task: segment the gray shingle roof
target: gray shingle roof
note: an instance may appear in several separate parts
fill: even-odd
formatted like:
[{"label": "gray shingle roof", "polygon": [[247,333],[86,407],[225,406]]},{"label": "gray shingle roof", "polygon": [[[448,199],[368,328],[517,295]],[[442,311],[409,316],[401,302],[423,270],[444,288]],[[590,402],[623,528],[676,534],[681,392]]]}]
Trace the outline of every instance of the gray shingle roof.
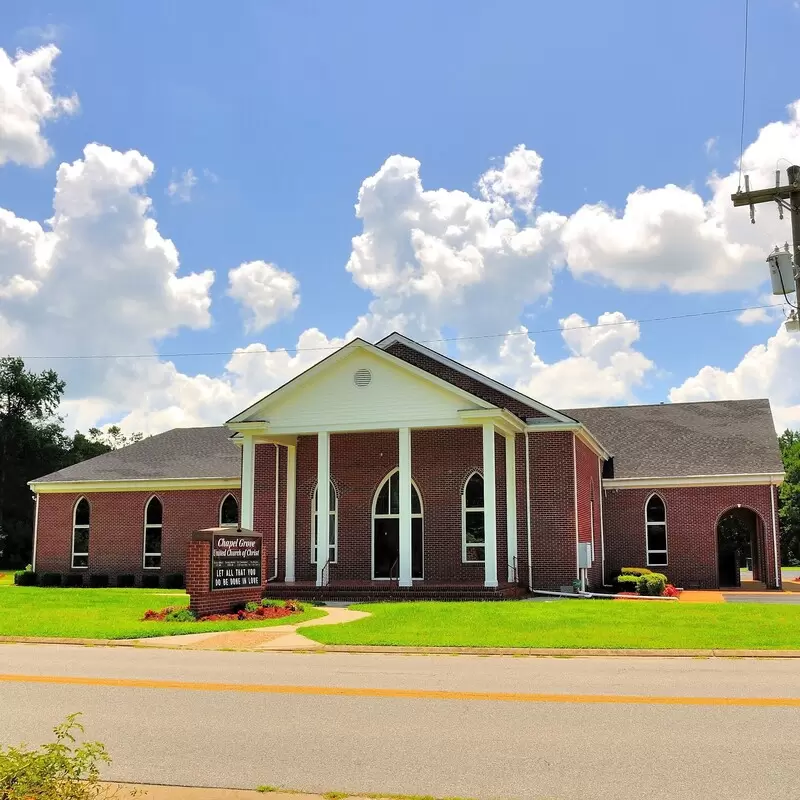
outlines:
[{"label": "gray shingle roof", "polygon": [[583,423],[614,456],[614,477],[618,478],[767,473],[783,473],[783,468],[769,401],[765,399],[574,409],[562,412]]},{"label": "gray shingle roof", "polygon": [[148,438],[39,478],[35,482],[89,481],[182,478],[240,478],[240,448],[230,441],[231,431],[224,427],[199,427],[195,428],[177,428]]}]

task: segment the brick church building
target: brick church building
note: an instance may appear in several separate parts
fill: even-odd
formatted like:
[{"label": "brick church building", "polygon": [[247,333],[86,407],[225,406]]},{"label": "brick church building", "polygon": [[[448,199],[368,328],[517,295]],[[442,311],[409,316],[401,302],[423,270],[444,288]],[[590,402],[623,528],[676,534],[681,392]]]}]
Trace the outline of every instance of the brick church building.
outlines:
[{"label": "brick church building", "polygon": [[195,529],[240,525],[263,534],[272,594],[381,596],[495,597],[525,588],[559,590],[582,576],[590,588],[607,588],[623,566],[646,566],[665,573],[674,585],[701,589],[738,585],[741,566],[751,566],[753,579],[772,589],[780,586],[776,496],[783,472],[770,406],[765,400],[555,410],[397,333],[374,345],[356,339],[219,427],[175,429],[30,482],[37,501],[33,567],[39,573],[108,577],[112,586],[122,582],[153,585],[184,569],[188,540]]}]

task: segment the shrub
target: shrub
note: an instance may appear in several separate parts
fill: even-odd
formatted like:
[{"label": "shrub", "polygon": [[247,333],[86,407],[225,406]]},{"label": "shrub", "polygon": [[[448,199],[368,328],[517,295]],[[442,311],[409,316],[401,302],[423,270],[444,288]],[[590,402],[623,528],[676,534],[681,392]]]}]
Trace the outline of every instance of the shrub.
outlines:
[{"label": "shrub", "polygon": [[135,585],[135,576],[132,574],[122,574],[117,577],[117,586],[120,588],[133,588]]},{"label": "shrub", "polygon": [[664,589],[663,596],[668,597],[679,597],[680,593],[676,587],[671,584],[667,584]]},{"label": "shrub", "polygon": [[14,585],[19,586],[34,586],[37,582],[37,574],[31,570],[18,571],[14,575]]},{"label": "shrub", "polygon": [[169,589],[182,589],[185,587],[184,580],[184,575],[181,573],[173,573],[165,576],[164,583],[164,588]]},{"label": "shrub", "polygon": [[278,608],[283,607],[283,603],[281,601],[268,599],[264,597],[261,601],[261,605],[266,608]]},{"label": "shrub", "polygon": [[39,579],[39,585],[43,587],[60,587],[62,582],[62,575],[59,573],[48,572],[42,574]]},{"label": "shrub", "polygon": [[651,574],[651,570],[647,568],[635,567],[623,567],[621,570],[621,575],[632,575],[637,577],[648,574]]},{"label": "shrub", "polygon": [[94,574],[89,576],[89,586],[92,588],[109,588],[109,576],[106,574]]},{"label": "shrub", "polygon": [[170,610],[165,616],[165,621],[170,622],[194,622],[197,618],[195,613],[188,608],[181,609]]},{"label": "shrub", "polygon": [[245,604],[244,610],[251,613],[255,612],[261,607],[259,603],[255,602],[249,602]]},{"label": "shrub", "polygon": [[660,573],[650,573],[638,577],[638,590],[640,595],[655,596],[661,596],[663,593],[667,584],[667,580],[666,576]]},{"label": "shrub", "polygon": [[112,762],[104,746],[97,742],[84,742],[76,746],[76,735],[83,733],[83,727],[78,721],[79,714],[72,714],[62,723],[54,728],[55,741],[31,750],[24,746],[0,748],[0,797],[4,800],[27,800],[32,797],[38,800],[106,800],[121,797],[120,791],[100,783],[100,768]]},{"label": "shrub", "polygon": [[618,591],[634,592],[638,591],[638,585],[640,578],[634,575],[622,574],[616,578],[616,583]]},{"label": "shrub", "polygon": [[144,575],[142,578],[142,588],[149,589],[155,589],[160,588],[160,577],[157,575]]},{"label": "shrub", "polygon": [[283,607],[290,611],[295,612],[302,612],[304,609],[303,605],[299,601],[295,600],[287,600],[283,602]]},{"label": "shrub", "polygon": [[68,574],[64,576],[64,580],[63,585],[70,588],[80,588],[84,586],[84,576],[81,574]]}]

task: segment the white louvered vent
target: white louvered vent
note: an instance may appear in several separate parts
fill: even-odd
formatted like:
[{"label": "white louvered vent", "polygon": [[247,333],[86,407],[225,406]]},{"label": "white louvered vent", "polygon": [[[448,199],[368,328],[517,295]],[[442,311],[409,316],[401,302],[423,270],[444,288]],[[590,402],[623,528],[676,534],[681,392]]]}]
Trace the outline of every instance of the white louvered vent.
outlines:
[{"label": "white louvered vent", "polygon": [[366,368],[361,368],[356,370],[353,377],[354,384],[359,387],[364,387],[369,385],[372,379],[372,375],[370,370]]}]

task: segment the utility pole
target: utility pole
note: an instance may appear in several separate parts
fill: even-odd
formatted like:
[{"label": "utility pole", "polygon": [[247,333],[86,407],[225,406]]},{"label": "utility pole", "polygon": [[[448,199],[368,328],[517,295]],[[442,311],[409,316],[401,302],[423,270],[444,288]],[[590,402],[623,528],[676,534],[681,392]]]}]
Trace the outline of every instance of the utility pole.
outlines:
[{"label": "utility pole", "polygon": [[774,202],[778,205],[780,219],[783,219],[783,211],[789,211],[791,218],[792,236],[793,240],[792,253],[794,284],[794,290],[796,294],[796,305],[800,299],[800,166],[793,165],[787,168],[788,185],[780,185],[780,170],[775,170],[776,183],[774,188],[751,190],[749,184],[749,176],[745,176],[745,192],[739,190],[731,196],[734,207],[749,206],[751,222],[755,224],[755,204]]}]

